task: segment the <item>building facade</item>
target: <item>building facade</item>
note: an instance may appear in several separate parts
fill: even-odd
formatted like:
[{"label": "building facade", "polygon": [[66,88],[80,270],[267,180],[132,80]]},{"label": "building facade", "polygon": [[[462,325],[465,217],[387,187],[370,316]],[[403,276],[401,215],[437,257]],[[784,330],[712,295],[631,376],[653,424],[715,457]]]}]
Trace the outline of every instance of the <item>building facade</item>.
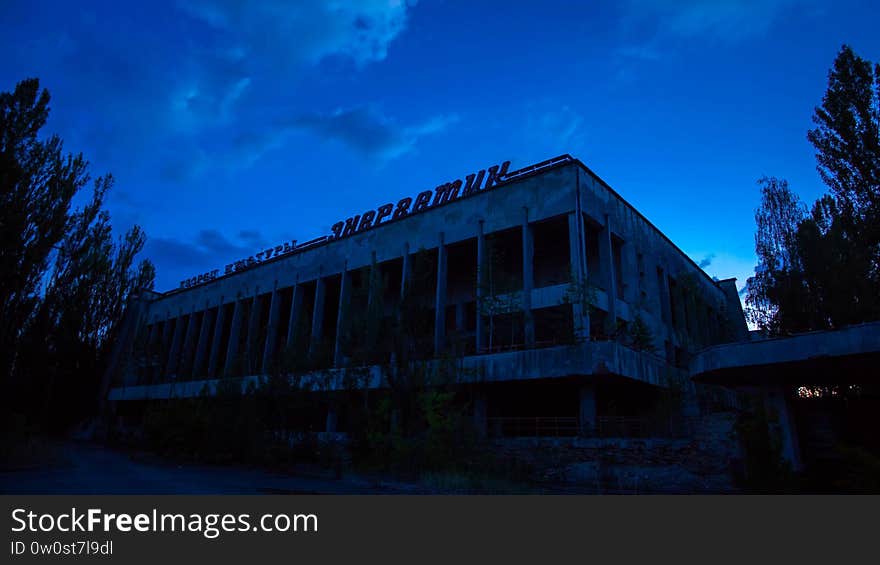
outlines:
[{"label": "building facade", "polygon": [[[131,304],[105,382],[107,398],[114,406],[213,393],[221,382],[249,383],[269,374],[295,374],[314,381],[316,393],[331,395],[349,387],[388,388],[402,365],[420,364],[428,374],[474,391],[474,422],[483,433],[509,435],[554,432],[590,435],[654,418],[658,398],[670,387],[685,388],[684,416],[700,411],[695,388],[688,376],[688,365],[696,352],[718,344],[748,341],[748,331],[733,279],[714,281],[641,214],[579,160],[566,155],[514,171],[504,163],[337,222],[330,235],[302,244],[290,242],[182,282],[180,288],[164,293],[144,292]],[[327,402],[323,420],[327,430],[345,430],[344,405]]]}]

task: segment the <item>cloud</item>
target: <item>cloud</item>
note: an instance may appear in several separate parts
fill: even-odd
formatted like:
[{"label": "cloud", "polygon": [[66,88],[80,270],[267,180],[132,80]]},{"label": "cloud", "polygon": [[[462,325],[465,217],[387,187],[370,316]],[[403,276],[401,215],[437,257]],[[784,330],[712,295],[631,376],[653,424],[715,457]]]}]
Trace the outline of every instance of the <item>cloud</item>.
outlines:
[{"label": "cloud", "polygon": [[185,240],[169,237],[151,237],[147,239],[143,256],[153,261],[157,268],[157,288],[161,290],[176,287],[180,279],[217,268],[221,268],[226,262],[248,256],[264,247],[266,239],[258,230],[243,230],[239,232],[236,239],[229,239],[219,231],[211,229],[205,229],[198,232],[192,240]]},{"label": "cloud", "polygon": [[619,46],[611,52],[616,71],[613,77],[617,82],[628,83],[639,77],[639,67],[644,64],[661,62],[672,49],[693,41],[734,43],[764,35],[796,5],[800,11],[807,9],[814,11],[817,7],[816,0],[628,0],[619,4],[621,10]]},{"label": "cloud", "polygon": [[361,106],[354,108],[337,110],[328,114],[310,114],[297,117],[291,123],[291,128],[309,131],[322,138],[339,142],[367,157],[375,157],[384,161],[394,159],[411,151],[422,137],[442,132],[451,124],[457,121],[457,116],[437,116],[423,123],[409,126],[402,126],[372,106]]},{"label": "cloud", "polygon": [[273,60],[291,64],[314,64],[329,56],[340,55],[349,57],[359,65],[386,58],[389,45],[405,28],[408,4],[405,0],[347,0],[343,2],[329,2],[325,0],[299,0],[294,3],[284,0],[265,0],[258,2],[242,2],[238,0],[185,0],[179,3],[184,12],[207,25],[222,36],[226,53],[239,58],[256,57],[270,53]]},{"label": "cloud", "polygon": [[304,70],[332,57],[350,60],[357,68],[386,59],[390,44],[405,29],[409,5],[405,0],[347,0],[343,2],[328,2],[324,0],[268,0],[257,2],[244,2],[237,0],[179,0],[176,5],[188,26],[188,31],[198,38],[198,48],[185,43],[178,66],[185,68],[184,78],[173,82],[169,116],[174,128],[183,132],[195,132],[234,121],[242,109],[253,110],[257,103],[284,97],[283,84],[293,83]]},{"label": "cloud", "polygon": [[437,115],[423,122],[409,125],[402,125],[372,105],[362,105],[357,107],[340,109],[327,113],[311,113],[277,119],[257,130],[250,130],[237,136],[233,143],[233,149],[227,160],[243,166],[249,166],[267,152],[280,147],[289,135],[298,132],[306,132],[328,141],[340,143],[365,157],[378,160],[380,164],[411,152],[422,138],[442,132],[458,121],[457,115]]},{"label": "cloud", "polygon": [[712,35],[718,38],[728,40],[740,40],[750,36],[764,34],[786,10],[795,4],[795,0],[628,0],[627,5],[629,19],[639,24],[645,24],[647,19],[652,21],[660,34],[678,36],[687,38],[702,35]]},{"label": "cloud", "polygon": [[263,248],[269,245],[269,244],[265,237],[257,230],[241,230],[238,234],[238,238],[253,248]]},{"label": "cloud", "polygon": [[163,180],[175,182],[184,182],[189,181],[196,177],[209,166],[210,162],[208,154],[202,149],[189,143],[185,148],[178,147],[173,156],[167,157],[164,163],[159,167],[160,175]]},{"label": "cloud", "polygon": [[706,269],[711,265],[712,261],[715,257],[715,253],[710,253],[703,258],[697,265],[702,269]]},{"label": "cloud", "polygon": [[525,123],[525,135],[531,143],[543,146],[543,152],[568,153],[575,153],[583,141],[583,132],[582,128],[584,120],[580,114],[567,105],[543,102],[539,104],[532,104],[527,107],[528,116]]},{"label": "cloud", "polygon": [[736,286],[739,291],[742,290],[748,278],[754,275],[755,267],[757,260],[755,256],[743,256],[723,252],[715,253],[696,252],[687,254],[692,257],[704,257],[698,264],[701,268],[705,270],[708,275],[714,278],[721,279],[736,278]]},{"label": "cloud", "polygon": [[[94,164],[112,167],[121,176],[126,168],[158,172],[164,179],[189,179],[222,160],[229,145],[216,141],[233,139],[243,128],[261,128],[277,111],[307,99],[302,83],[327,58],[352,66],[352,73],[387,58],[393,42],[404,32],[413,3],[402,0],[351,0],[330,2],[319,0],[241,2],[234,0],[158,0],[147,9],[122,2],[96,7],[88,3],[61,3],[37,23],[27,2],[12,2],[9,21],[0,35],[0,47],[13,63],[8,72],[24,76],[37,68],[53,95],[53,127],[70,145],[85,150]],[[224,166],[247,165],[248,161],[232,161]]]}]

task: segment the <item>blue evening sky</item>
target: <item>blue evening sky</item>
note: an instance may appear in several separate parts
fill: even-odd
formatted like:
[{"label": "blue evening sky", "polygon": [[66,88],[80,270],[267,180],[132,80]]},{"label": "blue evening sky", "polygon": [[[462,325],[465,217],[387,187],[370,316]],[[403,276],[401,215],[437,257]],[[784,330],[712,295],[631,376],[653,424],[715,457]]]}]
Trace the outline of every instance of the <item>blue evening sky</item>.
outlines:
[{"label": "blue evening sky", "polygon": [[4,1],[0,7],[0,89],[8,91],[23,77],[38,76],[54,97],[48,130],[63,136],[67,150],[86,154],[95,175],[111,171],[117,181],[108,203],[117,232],[137,222],[150,236],[145,254],[158,265],[157,290],[175,288],[183,277],[216,268],[286,239],[304,240],[327,233],[333,222],[509,158],[515,169],[565,152],[582,159],[714,277],[738,277],[740,286],[753,270],[753,213],[760,200],[756,179],[764,175],[784,176],[808,203],[823,191],[806,133],[825,88],[827,72],[841,44],[848,43],[864,58],[880,61],[880,10],[875,3],[846,0],[626,0],[618,2],[476,2],[429,0],[274,1],[190,0],[142,2]]}]

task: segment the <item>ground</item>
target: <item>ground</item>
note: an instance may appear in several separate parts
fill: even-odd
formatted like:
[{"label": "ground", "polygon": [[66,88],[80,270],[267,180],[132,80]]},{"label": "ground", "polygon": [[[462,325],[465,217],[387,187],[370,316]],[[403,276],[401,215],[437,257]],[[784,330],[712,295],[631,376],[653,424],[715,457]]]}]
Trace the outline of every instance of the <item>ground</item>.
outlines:
[{"label": "ground", "polygon": [[170,463],[139,453],[113,450],[96,444],[77,442],[67,442],[52,445],[52,458],[46,458],[38,464],[13,469],[0,467],[0,494],[286,494],[420,493],[425,488],[409,484],[371,481],[360,476],[347,476],[337,480],[331,476],[321,476],[319,471],[302,469],[298,475],[284,474],[259,469]]},{"label": "ground", "polygon": [[419,481],[406,482],[383,475],[370,475],[347,471],[343,473],[313,465],[299,465],[273,470],[255,467],[210,465],[169,461],[140,451],[123,451],[94,443],[71,441],[44,444],[40,443],[17,461],[0,466],[0,494],[491,494],[520,493],[533,494],[666,493],[729,492],[731,488],[725,475],[703,465],[681,465],[679,460],[701,463],[705,458],[692,456],[693,443],[678,441],[652,441],[604,442],[598,446],[575,439],[566,440],[526,440],[508,442],[496,447],[502,457],[519,460],[525,458],[537,472],[537,483],[527,484],[469,474],[433,473],[422,475]]}]

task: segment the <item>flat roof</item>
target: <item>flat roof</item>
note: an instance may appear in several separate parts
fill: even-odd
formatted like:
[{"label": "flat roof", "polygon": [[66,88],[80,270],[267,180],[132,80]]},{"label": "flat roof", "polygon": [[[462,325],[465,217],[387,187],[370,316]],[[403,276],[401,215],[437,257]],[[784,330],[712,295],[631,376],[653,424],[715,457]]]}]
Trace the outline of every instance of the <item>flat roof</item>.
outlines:
[{"label": "flat roof", "polygon": [[[634,213],[677,251],[709,282],[717,287],[722,280],[716,280],[711,277],[687,254],[682,250],[634,206],[624,198],[603,179],[579,159],[573,157],[569,154],[562,155],[533,164],[508,173],[493,186],[431,207],[419,212],[415,212],[401,218],[388,220],[373,228],[380,228],[395,222],[403,220],[413,215],[427,213],[433,210],[507,185],[522,180],[574,163],[596,180],[607,190]],[[153,291],[165,297],[188,291],[217,281],[221,279],[277,261],[282,260],[293,255],[325,246],[355,234],[337,238],[326,236],[319,237],[302,243],[290,252],[263,260],[247,268],[221,274],[211,279],[185,287],[179,287],[164,291]],[[722,281],[737,280],[734,278],[729,278]]]}]

